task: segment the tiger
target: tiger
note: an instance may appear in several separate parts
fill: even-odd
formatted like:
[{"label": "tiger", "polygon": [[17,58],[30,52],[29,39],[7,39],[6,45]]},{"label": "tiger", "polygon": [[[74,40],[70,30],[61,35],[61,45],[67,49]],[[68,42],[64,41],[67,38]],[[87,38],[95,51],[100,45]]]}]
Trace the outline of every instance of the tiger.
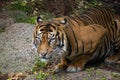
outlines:
[{"label": "tiger", "polygon": [[102,60],[108,63],[116,63],[119,59],[120,61],[120,16],[105,8],[92,8],[90,9],[89,9],[77,16],[75,15],[65,16],[51,19],[51,20],[44,21],[40,18],[42,17],[37,17],[37,22],[35,28],[33,32],[33,42],[32,42],[36,49],[38,54],[39,54],[40,60],[44,62],[48,62],[55,54],[59,54],[60,58],[60,63],[57,64],[54,69],[55,69],[56,72],[59,72],[65,70],[68,72],[78,72],[83,70],[88,62],[94,61],[94,62]]}]

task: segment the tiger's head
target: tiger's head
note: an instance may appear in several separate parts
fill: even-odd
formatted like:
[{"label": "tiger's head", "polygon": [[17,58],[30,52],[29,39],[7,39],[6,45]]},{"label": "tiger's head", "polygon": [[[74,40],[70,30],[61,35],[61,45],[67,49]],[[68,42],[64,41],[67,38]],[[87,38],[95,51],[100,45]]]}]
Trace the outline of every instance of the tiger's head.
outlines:
[{"label": "tiger's head", "polygon": [[33,39],[33,43],[37,51],[37,53],[38,53],[41,60],[42,61],[46,61],[44,62],[48,61],[53,57],[55,56],[53,55],[59,53],[62,54],[66,51],[67,46],[66,48],[66,43],[68,43],[64,40],[66,39],[64,33],[64,28],[66,24],[67,20],[64,18],[57,18],[53,20],[46,22],[42,21],[40,17],[37,18],[37,23],[35,29],[34,28]]}]

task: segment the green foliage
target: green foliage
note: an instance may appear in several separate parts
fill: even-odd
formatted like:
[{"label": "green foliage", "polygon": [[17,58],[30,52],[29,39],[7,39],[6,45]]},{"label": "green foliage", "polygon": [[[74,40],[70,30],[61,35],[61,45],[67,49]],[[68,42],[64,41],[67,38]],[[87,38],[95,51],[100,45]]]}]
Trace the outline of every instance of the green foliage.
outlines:
[{"label": "green foliage", "polygon": [[13,11],[9,12],[10,16],[16,21],[14,22],[26,22],[28,19],[28,17],[25,12],[19,11]]},{"label": "green foliage", "polygon": [[[14,21],[19,23],[20,22],[28,23],[35,24],[36,18],[36,16],[29,16],[31,15],[28,16],[25,12],[19,11],[14,11],[10,13],[10,16],[16,20]],[[48,12],[42,12],[40,16],[42,17],[43,21],[51,19],[55,17],[55,16]]]},{"label": "green foliage", "polygon": [[39,71],[40,71],[40,70],[45,68],[47,63],[40,61],[39,58],[36,58],[35,60],[35,64],[32,70],[33,73]]},{"label": "green foliage", "polygon": [[88,8],[92,7],[101,6],[102,4],[100,1],[96,0],[91,0],[90,2],[86,2],[84,8]]},{"label": "green foliage", "polygon": [[[21,22],[34,24],[36,20],[36,16],[32,16],[27,14],[25,11],[19,10],[15,10],[13,11],[9,11],[10,17],[14,19],[16,23],[17,21],[18,23]],[[42,20],[46,20],[56,17],[54,15],[48,12],[44,12],[44,11],[40,13],[40,16],[44,19]]]},{"label": "green foliage", "polygon": [[17,22],[20,23],[21,22],[34,24],[36,19],[36,17],[34,16],[29,16],[31,15],[28,16],[25,12],[16,10],[17,11],[9,11],[9,13],[10,17],[14,19],[16,23]]},{"label": "green foliage", "polygon": [[90,78],[94,73],[94,69],[95,71],[94,67],[90,67],[92,68],[87,68],[86,70],[89,74]]},{"label": "green foliage", "polygon": [[45,80],[46,77],[49,76],[49,73],[44,72],[41,70],[40,70],[37,75],[36,78],[38,80]]},{"label": "green foliage", "polygon": [[117,73],[113,72],[112,75],[114,77],[116,77],[120,79],[120,75]]},{"label": "green foliage", "polygon": [[[11,5],[9,5],[5,8],[8,12],[9,11],[10,16],[16,21],[14,22],[19,22],[17,23],[22,22],[34,24],[36,19],[36,17],[34,16],[32,16],[33,10],[34,10],[32,6],[33,5],[28,5],[29,3],[29,1],[23,0],[13,0],[11,3]],[[30,0],[30,1],[31,1],[32,0]]]},{"label": "green foliage", "polygon": [[33,17],[29,17],[29,19],[27,21],[28,23],[35,24],[36,18],[34,15]]},{"label": "green foliage", "polygon": [[78,3],[82,1],[85,1],[83,0],[75,0],[76,3]]},{"label": "green foliage", "polygon": [[90,1],[86,0],[75,0],[76,4],[77,4],[77,8],[73,9],[73,14],[74,14],[78,15],[86,10],[86,9],[98,6],[103,6],[103,3],[101,1],[97,0],[88,0]]},{"label": "green foliage", "polygon": [[[51,80],[56,80],[57,78],[57,76],[53,75],[53,73],[48,72],[41,70],[37,73],[36,78],[38,80],[47,80],[48,77],[51,77]],[[62,77],[61,80],[64,80],[62,78],[64,77]]]},{"label": "green foliage", "polygon": [[[55,17],[54,12],[52,13],[48,12],[44,9],[45,5],[43,5],[44,1],[45,0],[12,0],[11,2],[10,0],[10,5],[7,5],[6,10],[11,11],[20,11],[22,12],[15,13],[15,12],[11,14],[12,18],[14,18],[16,22],[22,22],[34,24],[36,19],[36,17],[32,15],[37,15],[37,17],[40,13],[40,16],[44,19],[42,20],[47,20]],[[93,7],[102,5],[102,3],[98,0],[90,0],[89,2],[85,0],[75,0],[77,6],[75,6],[77,7],[73,9],[73,14],[78,14],[86,9],[90,7]]]},{"label": "green foliage", "polygon": [[47,63],[43,62],[42,63],[39,59],[38,61],[36,61],[35,65],[42,68],[46,68],[45,67]]},{"label": "green foliage", "polygon": [[45,21],[56,17],[52,14],[48,12],[42,12],[41,11],[40,16],[42,19],[43,20]]},{"label": "green foliage", "polygon": [[26,6],[27,3],[26,0],[17,0],[19,1],[15,1],[11,2],[11,5],[6,8],[9,10],[18,10],[26,12],[28,12],[29,9],[30,11],[30,7]]},{"label": "green foliage", "polygon": [[94,67],[90,67],[92,68],[87,68],[86,70],[87,72],[91,73],[95,70]]},{"label": "green foliage", "polygon": [[103,78],[100,79],[102,80],[107,80],[107,79],[103,77]]}]

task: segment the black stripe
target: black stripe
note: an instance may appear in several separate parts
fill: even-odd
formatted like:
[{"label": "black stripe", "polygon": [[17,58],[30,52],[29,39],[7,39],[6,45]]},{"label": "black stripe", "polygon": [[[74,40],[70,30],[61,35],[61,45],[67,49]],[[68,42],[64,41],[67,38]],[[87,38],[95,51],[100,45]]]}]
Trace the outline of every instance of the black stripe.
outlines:
[{"label": "black stripe", "polygon": [[110,30],[111,29],[109,33],[111,34],[110,38],[111,36],[114,42],[117,36],[114,36],[115,33],[116,35],[115,27],[114,29],[114,24],[109,25],[111,26]]},{"label": "black stripe", "polygon": [[95,54],[98,54],[96,57],[101,60],[102,56],[102,44],[99,44],[98,49],[97,47],[98,53]]},{"label": "black stripe", "polygon": [[78,52],[78,43],[74,32],[71,26],[69,24],[69,26],[71,29],[72,30],[75,41],[77,50],[76,51],[76,55]]},{"label": "black stripe", "polygon": [[[91,20],[95,21],[94,22],[94,23],[99,24],[99,21],[97,19],[99,15],[95,13],[97,12],[95,10],[91,10],[87,12],[89,13],[86,15],[90,16]],[[97,16],[96,17],[96,15],[97,15]]]},{"label": "black stripe", "polygon": [[88,24],[93,24],[94,22],[95,21],[91,18],[92,17],[87,14],[84,14],[82,15]]},{"label": "black stripe", "polygon": [[118,24],[116,20],[114,22],[116,32],[118,29]]},{"label": "black stripe", "polygon": [[61,47],[60,35],[59,37],[58,35],[58,38],[59,44],[57,45]]},{"label": "black stripe", "polygon": [[47,24],[46,26],[51,26],[55,29],[57,28],[55,26],[51,24]]},{"label": "black stripe", "polygon": [[[73,25],[75,26],[73,22],[72,23],[70,16],[68,19],[68,23],[69,22]],[[70,25],[70,24],[69,23],[69,25]],[[69,26],[68,25],[68,27],[69,27]]]},{"label": "black stripe", "polygon": [[104,44],[103,44],[105,51],[106,56],[108,56],[110,53],[111,48],[113,50],[111,46],[112,44],[111,40],[110,42],[110,37],[106,36],[105,36],[104,40]]},{"label": "black stripe", "polygon": [[107,13],[106,10],[101,10],[101,11],[103,15],[103,19],[101,20],[103,20],[103,24],[101,25],[105,26],[105,28],[109,29],[110,23],[111,25],[111,19],[112,21],[110,13],[109,14],[107,10]]},{"label": "black stripe", "polygon": [[120,34],[116,31],[118,30],[118,26],[117,21],[114,20],[113,22],[114,26],[113,25],[114,29],[113,34],[115,35],[113,35],[115,39],[115,42],[118,37],[118,34]]},{"label": "black stripe", "polygon": [[84,54],[84,43],[82,39],[82,54]]},{"label": "black stripe", "polygon": [[[107,45],[103,44],[102,45],[100,51],[99,49],[100,53],[99,57],[100,59],[105,57],[106,53],[105,46]],[[101,42],[103,43],[102,40]],[[107,48],[107,50],[108,50],[108,49]]]},{"label": "black stripe", "polygon": [[72,45],[70,42],[69,38],[67,33],[66,32],[66,36],[68,43],[68,50],[67,48],[68,52],[67,56],[70,56],[72,51],[71,45]]},{"label": "black stripe", "polygon": [[64,34],[62,32],[62,42],[61,46],[64,46]]},{"label": "black stripe", "polygon": [[76,21],[77,17],[70,16],[71,20],[72,18],[80,27],[80,23],[77,19]]},{"label": "black stripe", "polygon": [[90,44],[90,51],[92,48],[92,44],[93,44],[91,39]]},{"label": "black stripe", "polygon": [[92,26],[91,26],[95,32],[97,32],[95,28]]}]

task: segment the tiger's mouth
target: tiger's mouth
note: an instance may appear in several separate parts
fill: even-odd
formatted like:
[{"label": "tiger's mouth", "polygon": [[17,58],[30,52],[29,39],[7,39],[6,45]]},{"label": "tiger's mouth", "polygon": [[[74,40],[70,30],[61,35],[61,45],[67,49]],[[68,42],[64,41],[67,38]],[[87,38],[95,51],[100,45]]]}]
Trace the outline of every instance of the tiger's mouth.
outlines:
[{"label": "tiger's mouth", "polygon": [[43,56],[39,55],[40,61],[45,62],[51,61],[49,60],[53,57],[50,55],[49,56],[47,52],[45,56]]},{"label": "tiger's mouth", "polygon": [[49,62],[50,60],[50,58],[40,58],[40,61],[43,62]]},{"label": "tiger's mouth", "polygon": [[45,53],[47,54],[43,56],[39,55],[40,59],[40,61],[44,62],[48,62],[52,60],[56,59],[56,57],[61,56],[64,54],[64,50],[60,48],[57,48],[55,49],[49,53]]}]

